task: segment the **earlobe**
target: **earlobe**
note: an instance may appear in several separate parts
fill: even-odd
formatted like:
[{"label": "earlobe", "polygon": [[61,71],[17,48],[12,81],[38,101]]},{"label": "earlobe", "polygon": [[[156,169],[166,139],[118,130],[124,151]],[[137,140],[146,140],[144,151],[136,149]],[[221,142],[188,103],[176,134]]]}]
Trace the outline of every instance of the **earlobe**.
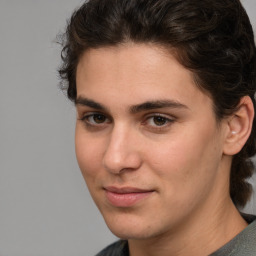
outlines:
[{"label": "earlobe", "polygon": [[228,119],[228,131],[226,137],[224,148],[224,152],[223,153],[227,155],[234,155],[236,154],[242,149],[250,135],[251,132],[254,115],[254,107],[251,99],[249,96],[245,96],[241,99],[237,109]]}]

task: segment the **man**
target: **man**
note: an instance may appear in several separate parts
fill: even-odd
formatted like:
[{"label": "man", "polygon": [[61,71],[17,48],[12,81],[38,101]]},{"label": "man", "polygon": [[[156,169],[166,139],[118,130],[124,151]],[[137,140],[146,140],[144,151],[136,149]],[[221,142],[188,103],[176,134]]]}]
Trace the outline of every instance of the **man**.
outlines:
[{"label": "man", "polygon": [[251,186],[244,180],[252,175],[254,168],[250,158],[256,153],[255,118],[256,52],[252,28],[241,3],[237,0],[90,0],[80,7],[72,16],[68,25],[62,54],[63,64],[59,71],[62,79],[68,82],[67,94],[77,107],[76,150],[79,165],[91,194],[111,231],[122,240],[108,247],[97,255],[128,255],[132,256],[153,255],[256,255],[256,222],[254,216],[241,215],[236,207],[245,205],[251,194]]}]

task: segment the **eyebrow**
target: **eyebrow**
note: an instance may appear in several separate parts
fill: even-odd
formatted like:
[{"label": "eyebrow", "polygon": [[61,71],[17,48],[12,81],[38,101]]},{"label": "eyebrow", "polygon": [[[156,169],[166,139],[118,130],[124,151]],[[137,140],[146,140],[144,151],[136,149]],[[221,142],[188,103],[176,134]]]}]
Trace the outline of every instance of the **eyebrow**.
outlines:
[{"label": "eyebrow", "polygon": [[162,108],[170,108],[183,109],[187,109],[189,108],[185,105],[177,101],[171,100],[155,100],[151,101],[148,101],[141,104],[135,105],[130,108],[130,112],[132,113],[136,113],[145,111],[150,110]]},{"label": "eyebrow", "polygon": [[75,105],[78,105],[87,106],[97,110],[107,110],[107,108],[101,104],[94,101],[90,99],[82,97],[77,97],[79,98],[75,99]]},{"label": "eyebrow", "polygon": [[[133,114],[149,110],[164,108],[186,109],[190,109],[187,106],[177,101],[173,100],[153,100],[151,101],[147,101],[143,103],[131,106],[128,111]],[[79,96],[75,101],[75,105],[78,105],[87,106],[97,110],[108,111],[108,108],[101,104],[90,99],[83,97]]]}]

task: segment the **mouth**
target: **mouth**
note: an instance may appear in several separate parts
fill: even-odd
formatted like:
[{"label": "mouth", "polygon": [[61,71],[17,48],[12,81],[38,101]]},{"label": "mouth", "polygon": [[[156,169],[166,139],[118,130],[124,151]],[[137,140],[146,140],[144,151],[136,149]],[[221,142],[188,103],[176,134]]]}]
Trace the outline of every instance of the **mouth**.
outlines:
[{"label": "mouth", "polygon": [[110,204],[116,207],[131,207],[135,205],[139,202],[151,196],[155,191],[153,190],[147,190],[138,188],[130,187],[124,187],[120,188],[114,187],[106,187],[105,190],[105,194],[107,199]]}]

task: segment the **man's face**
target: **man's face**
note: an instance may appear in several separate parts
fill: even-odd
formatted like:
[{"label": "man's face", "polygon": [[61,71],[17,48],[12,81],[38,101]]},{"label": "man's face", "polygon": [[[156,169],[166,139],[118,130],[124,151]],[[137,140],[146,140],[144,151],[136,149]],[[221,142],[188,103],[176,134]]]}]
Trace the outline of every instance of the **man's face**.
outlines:
[{"label": "man's face", "polygon": [[193,81],[191,72],[182,67],[171,54],[156,46],[131,44],[123,46],[88,50],[81,58],[77,70],[77,105],[76,150],[78,162],[90,192],[111,231],[119,237],[130,239],[146,238],[159,236],[167,232],[177,232],[188,223],[192,224],[198,219],[214,209],[223,196],[228,196],[228,179],[227,162],[223,153],[223,149],[226,127],[222,122],[217,124],[213,110],[213,103],[211,99],[197,88]]}]

